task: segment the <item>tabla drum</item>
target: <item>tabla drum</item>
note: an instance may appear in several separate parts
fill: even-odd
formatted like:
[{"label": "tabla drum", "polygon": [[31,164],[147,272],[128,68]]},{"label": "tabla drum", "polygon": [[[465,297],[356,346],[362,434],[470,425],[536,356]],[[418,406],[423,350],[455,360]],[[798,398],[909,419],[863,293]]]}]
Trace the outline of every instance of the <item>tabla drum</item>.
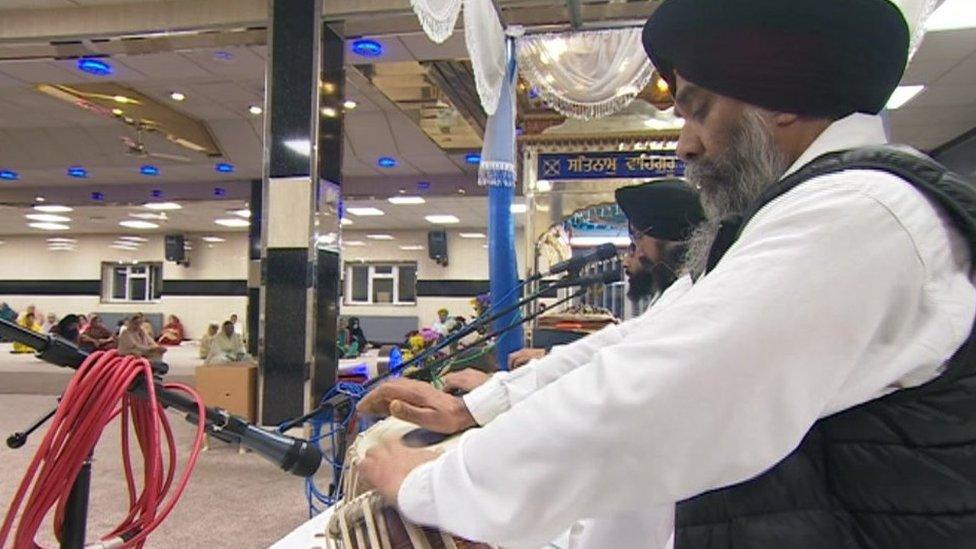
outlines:
[{"label": "tabla drum", "polygon": [[468,541],[435,529],[414,524],[401,515],[396,509],[385,504],[380,496],[368,486],[359,474],[359,465],[369,449],[385,441],[399,439],[408,446],[444,450],[449,449],[456,444],[460,435],[445,436],[421,429],[417,425],[391,417],[379,422],[358,435],[347,451],[341,480],[343,499],[334,506],[326,531],[327,547],[341,549],[491,549],[489,545]]}]

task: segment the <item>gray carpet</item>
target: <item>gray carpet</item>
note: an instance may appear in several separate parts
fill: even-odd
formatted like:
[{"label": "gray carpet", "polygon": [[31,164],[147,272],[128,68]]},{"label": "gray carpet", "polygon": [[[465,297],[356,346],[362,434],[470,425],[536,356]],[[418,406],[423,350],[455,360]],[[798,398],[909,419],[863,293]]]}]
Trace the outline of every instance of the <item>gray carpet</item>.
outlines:
[{"label": "gray carpet", "polygon": [[[282,537],[307,519],[302,480],[284,473],[255,454],[239,454],[236,448],[213,440],[210,451],[202,453],[184,496],[168,519],[149,539],[148,547],[165,548],[205,547],[250,548],[265,547]],[[120,438],[117,423],[106,430],[96,450],[88,540],[109,532],[122,518],[127,502],[120,455]],[[55,398],[47,395],[0,394],[0,434],[3,441],[11,433],[22,429],[56,403]],[[0,509],[5,516],[22,476],[43,436],[37,433],[24,448],[16,450],[0,447]],[[173,412],[168,415],[176,436],[180,467],[184,463],[194,434],[194,427]],[[49,522],[42,527],[38,541],[49,548],[56,545]],[[5,385],[7,391],[15,388]]]}]

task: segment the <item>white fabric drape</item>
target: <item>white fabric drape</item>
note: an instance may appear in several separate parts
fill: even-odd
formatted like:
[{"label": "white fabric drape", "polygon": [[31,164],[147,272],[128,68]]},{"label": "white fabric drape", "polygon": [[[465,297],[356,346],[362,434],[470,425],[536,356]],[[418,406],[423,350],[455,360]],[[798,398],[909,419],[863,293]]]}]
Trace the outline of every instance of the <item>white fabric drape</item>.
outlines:
[{"label": "white fabric drape", "polygon": [[462,0],[411,0],[411,4],[423,29],[429,38],[436,43],[442,43],[452,35],[462,6]]},{"label": "white fabric drape", "polygon": [[464,24],[466,45],[472,63],[476,86],[482,106],[489,117],[495,113],[501,92],[502,82],[506,72],[507,59],[506,48],[506,36],[491,0],[464,0]]},{"label": "white fabric drape", "polygon": [[643,49],[640,28],[626,28],[610,30],[524,36],[518,43],[518,61],[522,76],[536,89],[547,104],[566,116],[586,120],[610,115],[628,106],[651,79],[653,68]]}]

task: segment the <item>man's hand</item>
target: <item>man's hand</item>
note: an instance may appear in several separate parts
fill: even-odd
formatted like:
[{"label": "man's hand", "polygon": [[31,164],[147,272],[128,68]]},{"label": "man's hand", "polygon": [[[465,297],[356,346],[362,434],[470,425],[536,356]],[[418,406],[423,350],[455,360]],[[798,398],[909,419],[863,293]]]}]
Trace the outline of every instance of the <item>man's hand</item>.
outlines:
[{"label": "man's hand", "polygon": [[439,391],[427,383],[408,379],[395,379],[381,384],[367,395],[357,406],[358,412],[375,415],[391,415],[400,419],[411,422],[432,431],[445,434],[457,433],[477,424],[461,398]]},{"label": "man's hand", "polygon": [[547,353],[545,349],[528,348],[524,348],[508,355],[508,365],[510,370],[514,369],[527,363],[532,360],[544,357]]},{"label": "man's hand", "polygon": [[400,487],[407,476],[413,469],[426,462],[434,459],[438,456],[438,452],[422,448],[409,448],[398,441],[389,441],[369,450],[359,465],[359,472],[368,484],[378,492],[388,504],[395,505]]},{"label": "man's hand", "polygon": [[472,368],[468,368],[460,371],[449,373],[442,378],[444,385],[443,390],[446,392],[457,390],[469,392],[482,384],[490,378],[490,375],[478,370]]}]

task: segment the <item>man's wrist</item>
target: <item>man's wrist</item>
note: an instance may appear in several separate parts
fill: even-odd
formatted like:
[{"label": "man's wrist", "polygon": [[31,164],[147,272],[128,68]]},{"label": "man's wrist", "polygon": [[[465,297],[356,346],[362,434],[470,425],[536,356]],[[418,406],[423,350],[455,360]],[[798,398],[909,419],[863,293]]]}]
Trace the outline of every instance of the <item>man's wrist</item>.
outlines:
[{"label": "man's wrist", "polygon": [[453,397],[454,410],[452,410],[452,416],[457,420],[457,427],[456,432],[460,432],[478,425],[477,421],[473,417],[464,401],[462,397]]}]

